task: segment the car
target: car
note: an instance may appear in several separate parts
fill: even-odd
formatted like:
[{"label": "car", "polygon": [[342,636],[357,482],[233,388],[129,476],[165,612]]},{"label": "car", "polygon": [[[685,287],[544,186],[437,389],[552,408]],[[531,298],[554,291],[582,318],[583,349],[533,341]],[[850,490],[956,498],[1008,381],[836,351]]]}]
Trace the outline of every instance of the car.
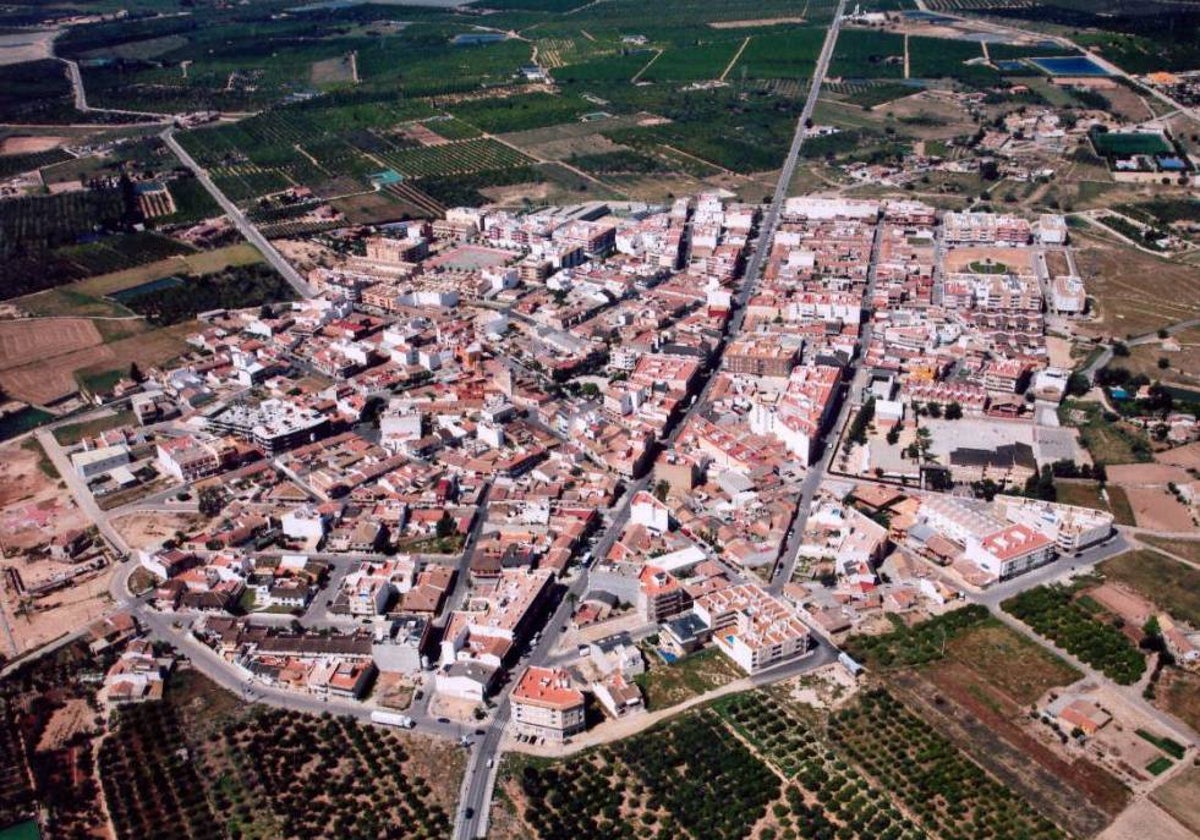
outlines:
[{"label": "car", "polygon": [[437,717],[437,722],[441,724],[449,724],[450,722],[449,718],[443,717],[439,717],[438,719]]},{"label": "car", "polygon": [[464,812],[465,819],[470,819],[474,817],[475,812],[472,807],[467,807]]},{"label": "car", "polygon": [[494,760],[493,758],[489,758],[486,762],[486,767],[490,769],[494,766]]},{"label": "car", "polygon": [[478,736],[482,736],[486,735],[486,730],[482,729],[475,729],[474,734]]}]

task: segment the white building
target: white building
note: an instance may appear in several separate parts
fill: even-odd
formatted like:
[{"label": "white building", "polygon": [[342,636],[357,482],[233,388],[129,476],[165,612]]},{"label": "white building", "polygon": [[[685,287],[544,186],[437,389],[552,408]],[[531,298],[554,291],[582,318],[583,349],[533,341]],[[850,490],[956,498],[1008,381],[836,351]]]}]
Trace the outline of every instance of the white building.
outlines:
[{"label": "white building", "polygon": [[1023,524],[1011,524],[981,538],[973,536],[966,541],[965,557],[999,580],[1006,580],[1054,560],[1056,555],[1054,542],[1043,534]]},{"label": "white building", "polygon": [[641,525],[651,532],[660,534],[665,533],[669,530],[669,510],[666,505],[649,493],[641,490],[633,498],[630,511],[630,519],[633,524]]},{"label": "white building", "polygon": [[116,468],[129,464],[130,460],[129,447],[123,444],[76,453],[71,456],[72,464],[80,477],[86,480],[108,472]]},{"label": "white building", "polygon": [[1038,531],[1054,542],[1058,550],[1065,553],[1075,552],[1108,538],[1113,532],[1114,518],[1111,513],[1093,509],[1014,496],[1000,495],[995,498],[996,509],[1008,522],[1021,524]]},{"label": "white building", "polygon": [[753,674],[806,651],[809,640],[808,628],[791,608],[755,584],[742,584],[715,591],[695,601],[694,612],[711,630],[713,640],[721,651],[735,661],[746,673]]}]

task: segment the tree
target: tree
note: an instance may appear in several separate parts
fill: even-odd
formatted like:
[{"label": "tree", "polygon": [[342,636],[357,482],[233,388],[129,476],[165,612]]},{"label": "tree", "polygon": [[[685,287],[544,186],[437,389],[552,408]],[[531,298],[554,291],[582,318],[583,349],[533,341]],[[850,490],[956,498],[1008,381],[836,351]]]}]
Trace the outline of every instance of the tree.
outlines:
[{"label": "tree", "polygon": [[670,492],[671,487],[669,482],[665,480],[659,480],[656,484],[653,492],[655,497],[660,501],[665,502]]},{"label": "tree", "polygon": [[444,511],[441,517],[436,524],[436,536],[440,539],[444,539],[453,535],[457,530],[457,526],[454,519],[448,511]]},{"label": "tree", "polygon": [[143,382],[145,378],[136,362],[131,362],[128,373],[128,378],[134,382],[139,383]]},{"label": "tree", "polygon": [[963,416],[963,410],[961,405],[956,401],[948,404],[945,411],[945,418],[948,420],[960,420]]},{"label": "tree", "polygon": [[939,419],[942,415],[942,409],[939,403],[930,401],[928,404],[928,412],[930,417],[934,419]]},{"label": "tree", "polygon": [[1127,357],[1130,355],[1130,351],[1127,345],[1122,341],[1117,341],[1113,343],[1112,352],[1115,357]]},{"label": "tree", "polygon": [[1170,360],[1165,357],[1160,357],[1157,361],[1157,367],[1161,370],[1167,370],[1170,366]]},{"label": "tree", "polygon": [[216,487],[206,487],[199,493],[198,508],[199,512],[203,515],[210,518],[219,515],[224,506],[224,495],[220,489]]}]

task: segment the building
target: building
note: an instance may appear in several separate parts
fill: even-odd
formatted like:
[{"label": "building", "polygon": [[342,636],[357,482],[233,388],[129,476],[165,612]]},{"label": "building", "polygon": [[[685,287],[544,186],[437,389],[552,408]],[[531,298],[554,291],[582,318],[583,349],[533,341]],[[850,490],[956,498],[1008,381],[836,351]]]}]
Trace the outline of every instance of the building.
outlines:
[{"label": "building", "polygon": [[981,538],[973,536],[966,541],[965,557],[998,580],[1006,580],[1054,560],[1056,555],[1054,542],[1041,533],[1023,524],[1010,524]]},{"label": "building", "polygon": [[637,599],[637,608],[639,613],[646,621],[658,623],[684,612],[692,606],[692,599],[677,578],[660,568],[653,566],[645,566],[639,576],[639,589]]},{"label": "building", "polygon": [[644,526],[650,532],[660,534],[666,533],[669,529],[669,509],[665,504],[646,491],[638,491],[631,502],[630,519],[632,524]]},{"label": "building", "polygon": [[518,733],[542,738],[556,742],[563,742],[585,729],[585,709],[583,693],[574,687],[566,670],[529,666],[511,694],[512,719]]},{"label": "building", "polygon": [[328,433],[330,426],[328,418],[317,411],[286,401],[271,399],[254,406],[242,403],[235,404],[207,419],[210,428],[235,435],[260,447],[270,456],[298,446],[314,442]]},{"label": "building", "polygon": [[76,453],[71,456],[72,464],[81,478],[88,480],[130,463],[130,452],[129,447],[123,444],[111,446]]},{"label": "building", "polygon": [[722,357],[723,366],[729,373],[761,376],[784,377],[789,376],[797,361],[799,353],[799,346],[784,346],[776,335],[769,337],[742,337],[731,342]]},{"label": "building", "polygon": [[178,438],[169,438],[161,440],[156,444],[157,462],[163,471],[173,476],[180,481],[189,482],[220,472],[222,465],[221,451],[213,443],[201,440],[189,435]]},{"label": "building", "polygon": [[947,245],[998,245],[1019,246],[1028,245],[1032,238],[1032,227],[1028,221],[1012,214],[997,214],[978,212],[947,212],[943,218],[943,234]]},{"label": "building", "polygon": [[999,495],[994,500],[996,512],[1008,522],[1022,524],[1040,532],[1054,542],[1058,551],[1065,553],[1076,552],[1107,539],[1113,532],[1114,518],[1111,513],[1094,509],[1015,496]]},{"label": "building", "polygon": [[816,454],[815,444],[833,414],[837,404],[837,393],[842,374],[839,368],[823,365],[796,367],[790,376],[786,387],[773,402],[766,398],[755,398],[748,421],[754,434],[772,435],[779,439],[792,454],[808,466]]},{"label": "building", "polygon": [[756,584],[740,584],[715,591],[698,599],[694,607],[695,614],[711,628],[713,640],[721,651],[731,658],[748,674],[756,673],[808,650],[809,630],[793,610]]},{"label": "building", "polygon": [[552,586],[553,572],[548,570],[531,571],[523,569],[502,569],[496,579],[478,582],[463,607],[450,614],[441,644],[440,661],[445,666],[455,662],[478,661],[496,669],[500,668],[514,650],[532,635],[539,618],[544,611]]},{"label": "building", "polygon": [[642,713],[646,711],[639,687],[619,673],[613,673],[600,680],[592,683],[591,687],[594,695],[601,706],[609,716],[618,719]]}]

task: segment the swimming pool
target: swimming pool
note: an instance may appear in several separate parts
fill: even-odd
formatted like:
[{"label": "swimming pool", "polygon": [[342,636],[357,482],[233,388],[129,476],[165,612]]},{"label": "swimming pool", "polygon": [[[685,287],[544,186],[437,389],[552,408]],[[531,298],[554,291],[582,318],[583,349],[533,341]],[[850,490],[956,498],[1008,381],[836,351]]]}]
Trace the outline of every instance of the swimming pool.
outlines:
[{"label": "swimming pool", "polygon": [[1047,73],[1054,76],[1107,76],[1111,74],[1090,58],[1083,56],[1065,56],[1061,57],[1029,58],[1030,63]]}]

